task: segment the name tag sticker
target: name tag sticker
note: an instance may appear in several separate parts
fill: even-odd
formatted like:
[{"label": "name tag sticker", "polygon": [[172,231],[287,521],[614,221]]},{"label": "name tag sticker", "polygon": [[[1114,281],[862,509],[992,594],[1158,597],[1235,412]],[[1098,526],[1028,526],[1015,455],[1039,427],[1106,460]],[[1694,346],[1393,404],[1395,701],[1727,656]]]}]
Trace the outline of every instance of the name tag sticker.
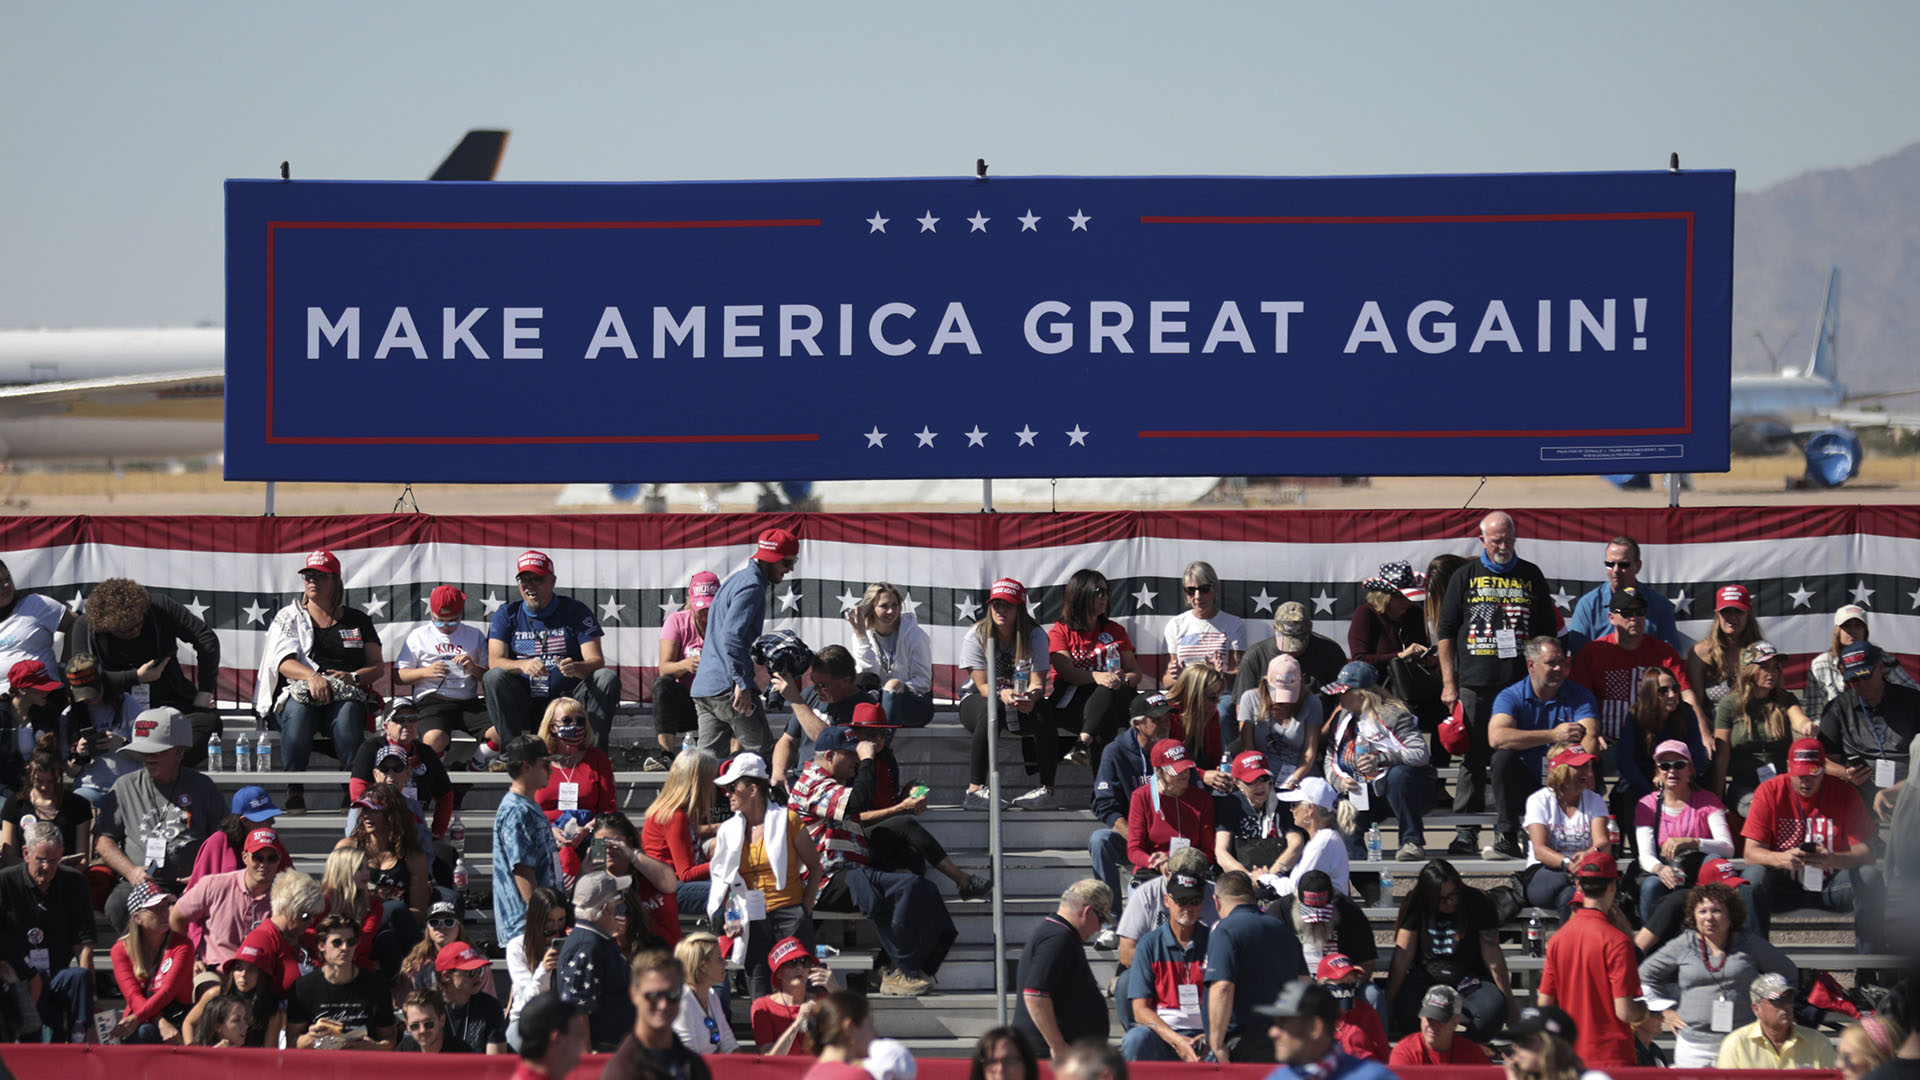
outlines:
[{"label": "name tag sticker", "polygon": [[1734,1006],[1731,999],[1723,997],[1715,1000],[1712,1005],[1711,1016],[1711,1030],[1717,1033],[1728,1033],[1733,1030]]},{"label": "name tag sticker", "polygon": [[1365,781],[1359,781],[1356,787],[1351,791],[1347,793],[1348,801],[1356,811],[1370,811],[1370,787]]},{"label": "name tag sticker", "polygon": [[148,865],[157,867],[165,862],[167,853],[166,841],[162,838],[157,836],[150,836],[145,840],[144,849],[144,855],[145,861]]},{"label": "name tag sticker", "polygon": [[1756,776],[1759,781],[1764,782],[1772,778],[1778,774],[1777,768],[1771,764],[1762,763],[1756,767]]},{"label": "name tag sticker", "polygon": [[1893,760],[1884,758],[1875,760],[1874,767],[1874,783],[1876,787],[1884,789],[1892,787],[1895,783],[1896,765]]},{"label": "name tag sticker", "polygon": [[765,919],[767,914],[766,897],[763,890],[746,890],[743,895],[743,906],[747,921],[757,921]]},{"label": "name tag sticker", "polygon": [[570,811],[578,809],[579,803],[580,785],[576,782],[563,782],[558,785],[558,809],[565,811]]},{"label": "name tag sticker", "polygon": [[1501,658],[1513,658],[1519,654],[1517,637],[1513,628],[1503,628],[1496,631],[1495,640],[1497,655]]},{"label": "name tag sticker", "polygon": [[1809,892],[1821,892],[1824,886],[1825,873],[1822,868],[1810,865],[1802,867],[1801,880],[1802,887]]}]

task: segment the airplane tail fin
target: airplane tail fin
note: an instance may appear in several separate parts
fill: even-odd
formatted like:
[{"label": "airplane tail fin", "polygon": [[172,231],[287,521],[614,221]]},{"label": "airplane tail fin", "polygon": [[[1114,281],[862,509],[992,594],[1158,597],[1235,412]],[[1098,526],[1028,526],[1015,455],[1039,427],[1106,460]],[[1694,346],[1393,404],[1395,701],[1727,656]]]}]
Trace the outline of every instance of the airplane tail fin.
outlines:
[{"label": "airplane tail fin", "polygon": [[504,147],[509,133],[504,130],[475,129],[467,132],[460,142],[428,179],[435,181],[488,181],[494,178],[504,153]]},{"label": "airplane tail fin", "polygon": [[1832,269],[1813,350],[1803,375],[1833,381],[1837,380],[1838,342],[1840,327],[1840,271],[1837,266]]}]

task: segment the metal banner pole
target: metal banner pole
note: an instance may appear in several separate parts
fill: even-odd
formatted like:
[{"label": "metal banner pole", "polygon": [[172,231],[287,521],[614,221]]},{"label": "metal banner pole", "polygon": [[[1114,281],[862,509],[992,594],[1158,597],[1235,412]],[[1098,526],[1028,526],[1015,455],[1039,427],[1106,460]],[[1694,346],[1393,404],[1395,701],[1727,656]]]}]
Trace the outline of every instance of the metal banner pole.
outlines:
[{"label": "metal banner pole", "polygon": [[275,502],[276,486],[274,481],[266,481],[265,485],[264,504],[263,516],[275,516]]},{"label": "metal banner pole", "polygon": [[1001,782],[998,771],[997,730],[1000,708],[997,690],[996,636],[990,625],[986,638],[986,716],[989,769],[988,786],[989,804],[988,813],[990,860],[992,876],[992,930],[994,943],[993,962],[996,1013],[996,1025],[1008,1024],[1006,959],[1008,952],[1005,931],[1005,876],[1003,863]]},{"label": "metal banner pole", "polygon": [[982,501],[981,512],[986,513],[994,512],[992,496],[992,488],[993,482],[991,478],[982,478]]}]

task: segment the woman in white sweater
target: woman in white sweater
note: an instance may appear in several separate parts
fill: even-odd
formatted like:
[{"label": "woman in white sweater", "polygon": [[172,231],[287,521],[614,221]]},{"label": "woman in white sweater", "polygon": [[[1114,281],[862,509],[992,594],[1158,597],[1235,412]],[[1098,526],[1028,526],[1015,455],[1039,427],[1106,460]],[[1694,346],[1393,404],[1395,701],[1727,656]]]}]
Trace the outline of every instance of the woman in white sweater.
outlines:
[{"label": "woman in white sweater", "polygon": [[546,886],[534,888],[528,904],[524,933],[503,945],[510,977],[510,988],[507,1015],[511,1043],[517,1047],[517,1019],[528,1001],[538,994],[552,989],[559,950],[569,925],[569,906],[567,898],[556,889]]},{"label": "woman in white sweater", "polygon": [[685,935],[675,948],[675,955],[684,968],[686,978],[679,1014],[673,1026],[681,1042],[697,1054],[733,1053],[739,1050],[729,1014],[717,987],[726,979],[726,969],[716,935],[704,931]]},{"label": "woman in white sweater", "polygon": [[869,585],[862,599],[845,615],[852,629],[849,650],[854,659],[858,682],[866,689],[878,689],[888,721],[903,728],[925,727],[933,717],[931,638],[903,608],[904,598],[900,588],[884,581]]}]

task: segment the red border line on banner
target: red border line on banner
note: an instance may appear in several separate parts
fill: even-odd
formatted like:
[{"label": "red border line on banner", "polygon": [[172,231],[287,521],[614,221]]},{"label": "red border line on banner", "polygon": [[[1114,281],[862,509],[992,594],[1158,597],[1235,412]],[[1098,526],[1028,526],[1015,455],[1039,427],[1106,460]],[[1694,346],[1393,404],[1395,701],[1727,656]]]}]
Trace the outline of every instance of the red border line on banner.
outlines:
[{"label": "red border line on banner", "polygon": [[1324,438],[1548,438],[1584,436],[1629,437],[1690,434],[1692,430],[1693,291],[1695,213],[1691,211],[1652,211],[1539,214],[1319,216],[1311,215],[1141,215],[1141,224],[1201,224],[1248,225],[1271,224],[1435,224],[1666,220],[1679,220],[1685,223],[1683,326],[1683,427],[1615,429],[1458,430],[1384,431],[1380,430],[1292,431],[1252,430],[1141,430],[1136,437],[1146,439],[1258,438],[1269,439]]},{"label": "red border line on banner", "polygon": [[275,238],[278,230],[378,229],[393,230],[604,230],[788,228],[820,227],[820,218],[787,218],[783,219],[729,219],[669,221],[444,222],[423,221],[268,221],[266,238],[265,397],[263,441],[270,444],[295,445],[484,445],[792,443],[820,441],[819,433],[660,436],[656,435],[552,436],[292,436],[274,434],[274,370]]}]

